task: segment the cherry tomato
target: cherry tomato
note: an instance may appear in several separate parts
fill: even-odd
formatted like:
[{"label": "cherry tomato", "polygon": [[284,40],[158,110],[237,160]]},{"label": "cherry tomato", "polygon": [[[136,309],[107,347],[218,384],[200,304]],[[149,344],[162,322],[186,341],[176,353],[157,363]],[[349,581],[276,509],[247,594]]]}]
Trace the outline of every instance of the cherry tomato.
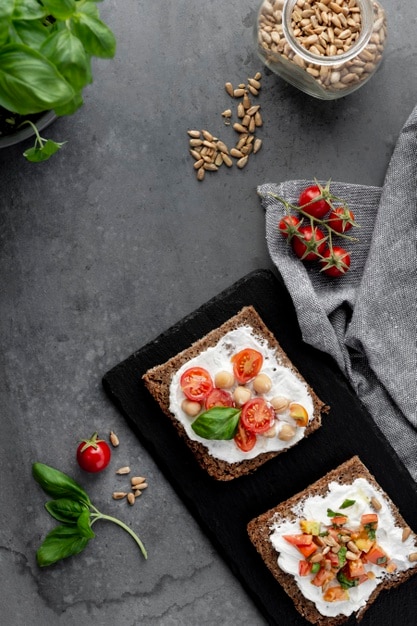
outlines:
[{"label": "cherry tomato", "polygon": [[354,216],[353,212],[346,207],[338,207],[333,209],[330,213],[328,218],[329,226],[335,230],[336,232],[343,233],[351,229],[354,223]]},{"label": "cherry tomato", "polygon": [[291,241],[293,250],[298,257],[304,261],[310,261],[318,259],[324,252],[326,245],[326,237],[320,228],[316,227],[312,228],[310,224],[299,228],[298,234]]},{"label": "cherry tomato", "polygon": [[321,265],[323,266],[322,271],[327,275],[333,277],[341,277],[349,270],[350,264],[350,255],[344,248],[337,246],[333,246],[333,250],[328,249],[323,252],[323,259],[320,260]]},{"label": "cherry tomato", "polygon": [[98,438],[98,434],[96,431],[90,439],[82,440],[78,446],[76,453],[77,462],[82,469],[91,473],[96,473],[105,469],[110,462],[111,456],[111,450],[108,444],[103,440]]},{"label": "cherry tomato", "polygon": [[299,206],[307,213],[319,219],[323,218],[329,211],[331,209],[331,205],[323,198],[317,199],[322,195],[322,191],[318,185],[312,185],[302,191],[299,197]]},{"label": "cherry tomato", "polygon": [[232,396],[228,391],[218,388],[214,387],[209,393],[205,400],[205,407],[207,410],[216,406],[230,407],[234,407],[234,402]]},{"label": "cherry tomato", "polygon": [[248,382],[258,374],[263,364],[263,355],[258,351],[250,348],[246,348],[232,356],[233,369],[236,380],[241,384],[244,384]]},{"label": "cherry tomato", "polygon": [[257,439],[256,434],[245,429],[242,423],[239,419],[238,429],[234,437],[234,440],[236,444],[242,451],[246,452],[251,450],[255,446]]},{"label": "cherry tomato", "polygon": [[278,227],[280,232],[285,238],[292,237],[297,233],[299,226],[301,222],[299,218],[293,215],[285,215],[280,221]]},{"label": "cherry tomato", "polygon": [[182,375],[180,381],[180,385],[185,396],[190,400],[200,402],[205,399],[212,389],[213,387],[213,383],[210,375],[208,371],[201,367],[193,367],[186,370]]},{"label": "cherry tomato", "polygon": [[263,433],[270,429],[275,419],[275,413],[273,408],[262,398],[257,397],[250,400],[243,405],[241,416],[241,421],[245,429],[251,432],[258,433]]}]

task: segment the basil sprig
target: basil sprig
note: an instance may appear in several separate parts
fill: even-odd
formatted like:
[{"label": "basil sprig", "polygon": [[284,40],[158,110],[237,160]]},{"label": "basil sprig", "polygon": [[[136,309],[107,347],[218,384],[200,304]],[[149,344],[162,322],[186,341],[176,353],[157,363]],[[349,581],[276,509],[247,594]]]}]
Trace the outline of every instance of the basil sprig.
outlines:
[{"label": "basil sprig", "polygon": [[53,468],[41,463],[34,463],[32,469],[33,477],[47,495],[53,498],[45,504],[45,508],[52,517],[61,523],[48,533],[36,554],[38,564],[42,567],[50,565],[60,560],[80,553],[95,536],[91,525],[100,520],[105,520],[115,523],[131,535],[139,547],[145,559],[147,558],[147,552],[141,540],[126,524],[116,518],[102,513],[94,506],[85,490],[69,476]]},{"label": "basil sprig", "polygon": [[195,433],[203,438],[213,440],[231,440],[236,433],[241,412],[241,409],[219,406],[210,409],[200,414],[192,424],[191,426]]}]

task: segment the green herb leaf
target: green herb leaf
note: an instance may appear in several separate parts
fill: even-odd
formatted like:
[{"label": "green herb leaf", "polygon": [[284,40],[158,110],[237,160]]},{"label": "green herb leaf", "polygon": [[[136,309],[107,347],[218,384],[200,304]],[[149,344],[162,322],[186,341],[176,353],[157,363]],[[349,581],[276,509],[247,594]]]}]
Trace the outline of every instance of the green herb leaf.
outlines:
[{"label": "green herb leaf", "polygon": [[329,507],[327,510],[327,516],[330,517],[335,517],[340,515],[340,513],[332,511]]},{"label": "green herb leaf", "polygon": [[76,524],[79,517],[85,511],[90,512],[86,506],[86,505],[68,498],[59,498],[61,499],[52,500],[46,503],[45,507],[49,514],[55,519],[60,522],[68,524]]},{"label": "green herb leaf", "polygon": [[116,41],[112,32],[108,26],[98,18],[80,11],[71,19],[71,28],[76,36],[80,39],[87,53],[102,58],[113,58],[116,48]]},{"label": "green herb leaf", "polygon": [[[18,2],[14,2],[13,18],[13,22],[17,20],[25,20],[30,21],[39,19],[45,17],[47,14],[47,10],[36,0],[21,0]],[[13,0],[12,0],[11,4],[13,4]]]},{"label": "green herb leaf", "polygon": [[356,501],[355,500],[351,500],[347,499],[346,498],[340,507],[340,509],[344,509],[350,507],[354,505]]},{"label": "green herb leaf", "polygon": [[376,524],[373,522],[372,522],[368,524],[365,524],[364,528],[366,531],[369,539],[374,540],[376,539]]},{"label": "green herb leaf", "polygon": [[358,586],[359,582],[359,578],[355,578],[351,579],[346,576],[341,570],[337,574],[337,578],[340,584],[343,589],[346,589]]},{"label": "green herb leaf", "polygon": [[82,536],[77,526],[58,526],[48,533],[48,534],[36,553],[38,565],[42,567],[50,565],[60,560],[79,553],[85,548],[89,540],[86,536]]},{"label": "green herb leaf", "polygon": [[90,506],[91,502],[89,497],[82,487],[71,478],[58,470],[41,463],[34,463],[32,467],[33,477],[47,494],[53,498],[69,498]]},{"label": "green herb leaf", "polygon": [[342,546],[338,552],[337,554],[339,562],[339,566],[342,567],[346,564],[346,558],[347,548],[346,546]]},{"label": "green herb leaf", "polygon": [[62,76],[68,81],[75,91],[81,91],[83,87],[92,82],[92,77],[89,58],[86,54],[83,46],[80,40],[72,33],[67,29],[54,32],[44,41],[40,49],[41,53],[52,62],[53,62]]},{"label": "green herb leaf", "polygon": [[65,20],[72,16],[76,8],[76,4],[75,0],[42,0],[43,5],[48,9],[48,13],[61,20]]},{"label": "green herb leaf", "polygon": [[87,509],[82,512],[77,521],[77,527],[81,535],[86,538],[90,539],[95,537],[95,533],[92,531],[90,523],[90,511]]},{"label": "green herb leaf", "polygon": [[236,432],[241,412],[239,409],[228,407],[213,407],[198,416],[191,426],[196,434],[206,439],[215,440],[232,440]]}]

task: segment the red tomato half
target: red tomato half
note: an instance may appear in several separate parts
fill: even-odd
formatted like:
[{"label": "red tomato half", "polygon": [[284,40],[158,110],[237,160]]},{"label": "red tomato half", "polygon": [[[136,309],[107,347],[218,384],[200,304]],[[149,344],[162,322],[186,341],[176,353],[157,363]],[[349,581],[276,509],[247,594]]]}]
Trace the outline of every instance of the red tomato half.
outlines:
[{"label": "red tomato half", "polygon": [[297,234],[291,240],[293,250],[297,256],[304,261],[312,261],[318,259],[324,252],[326,245],[326,239],[324,234],[320,228],[308,226],[300,227]]},{"label": "red tomato half", "polygon": [[241,384],[244,384],[248,382],[258,374],[263,364],[263,357],[261,353],[256,350],[249,348],[245,348],[232,357],[233,369],[236,380]]},{"label": "red tomato half", "polygon": [[199,402],[205,399],[212,389],[213,387],[213,383],[210,375],[208,371],[201,367],[193,367],[186,370],[181,376],[180,383],[181,388],[186,397],[190,400]]},{"label": "red tomato half", "polygon": [[76,454],[77,461],[82,470],[92,473],[96,473],[105,469],[109,464],[111,457],[111,451],[109,445],[104,440],[98,439],[98,433],[94,433],[90,439],[86,439],[80,442],[77,449]]},{"label": "red tomato half", "polygon": [[326,215],[332,207],[330,205],[324,198],[318,199],[323,193],[318,185],[312,185],[302,191],[299,197],[299,206],[308,214],[320,219]]},{"label": "red tomato half", "polygon": [[216,406],[230,407],[234,407],[234,402],[232,396],[228,391],[218,388],[214,387],[209,393],[205,400],[205,407],[207,410],[212,408]]},{"label": "red tomato half", "polygon": [[275,419],[275,410],[262,398],[258,397],[250,400],[243,405],[241,416],[242,423],[246,430],[256,433],[263,433],[270,429]]},{"label": "red tomato half", "polygon": [[257,438],[255,433],[246,430],[242,424],[241,420],[239,420],[238,429],[234,437],[234,440],[236,444],[242,451],[247,452],[251,450],[255,445]]}]

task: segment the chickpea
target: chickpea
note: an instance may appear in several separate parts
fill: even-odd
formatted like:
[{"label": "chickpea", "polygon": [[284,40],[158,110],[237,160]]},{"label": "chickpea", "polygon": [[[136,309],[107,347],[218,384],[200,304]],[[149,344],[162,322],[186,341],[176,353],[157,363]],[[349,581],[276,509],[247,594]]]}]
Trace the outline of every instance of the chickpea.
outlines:
[{"label": "chickpea", "polygon": [[181,405],[182,410],[190,417],[196,417],[199,413],[200,412],[202,407],[201,407],[200,403],[186,399],[184,399]]},{"label": "chickpea", "polygon": [[288,407],[290,403],[288,399],[284,397],[278,396],[277,396],[271,399],[270,401],[271,405],[272,405],[276,412],[281,413],[279,412],[284,412]]},{"label": "chickpea", "polygon": [[269,392],[272,387],[272,381],[265,373],[261,373],[255,377],[253,381],[253,387],[256,393],[260,394],[264,394]]},{"label": "chickpea", "polygon": [[296,430],[292,425],[285,423],[282,426],[278,435],[279,440],[287,441],[291,440],[294,436],[296,432]]},{"label": "chickpea", "polygon": [[247,387],[239,386],[234,390],[233,395],[233,397],[236,404],[236,405],[241,406],[247,402],[251,397],[251,391]]},{"label": "chickpea", "polygon": [[223,389],[228,389],[232,387],[235,381],[233,374],[227,371],[221,371],[216,374],[214,380],[216,387]]},{"label": "chickpea", "polygon": [[268,438],[272,438],[276,436],[277,432],[276,431],[276,426],[275,424],[265,432],[262,433],[262,435]]}]

